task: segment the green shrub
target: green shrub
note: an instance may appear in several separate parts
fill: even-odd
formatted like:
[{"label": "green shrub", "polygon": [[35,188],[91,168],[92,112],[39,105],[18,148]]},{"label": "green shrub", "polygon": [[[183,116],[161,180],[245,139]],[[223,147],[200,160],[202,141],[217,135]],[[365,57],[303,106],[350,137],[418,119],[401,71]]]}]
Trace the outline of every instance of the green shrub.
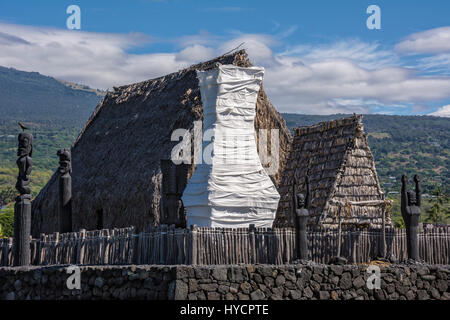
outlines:
[{"label": "green shrub", "polygon": [[0,223],[2,230],[0,236],[1,237],[11,237],[13,236],[14,224],[14,204],[12,203],[5,208],[1,210],[0,211]]}]

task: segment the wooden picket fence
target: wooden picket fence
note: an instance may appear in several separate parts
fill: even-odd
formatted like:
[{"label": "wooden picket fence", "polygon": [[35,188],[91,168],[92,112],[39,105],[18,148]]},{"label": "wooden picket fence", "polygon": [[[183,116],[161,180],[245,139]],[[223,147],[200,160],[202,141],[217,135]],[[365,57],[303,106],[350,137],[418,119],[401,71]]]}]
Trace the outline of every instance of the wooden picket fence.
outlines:
[{"label": "wooden picket fence", "polygon": [[[341,256],[354,263],[369,262],[382,254],[382,231],[378,230],[350,230],[342,232]],[[420,259],[431,264],[450,264],[450,228],[446,227],[426,229],[418,234],[419,254]],[[308,233],[310,256],[311,260],[323,263],[327,263],[331,258],[337,254],[338,242],[338,230],[324,230],[322,231],[313,231]],[[393,228],[386,230],[386,256],[393,256],[400,261],[407,261],[407,251],[406,230]]]},{"label": "wooden picket fence", "polygon": [[[170,265],[175,264],[197,264],[204,265],[245,263],[250,264],[260,263],[273,264],[281,264],[293,262],[297,258],[296,234],[295,229],[289,228],[274,229],[268,228],[243,228],[239,229],[205,228],[177,229],[163,225],[156,227],[149,227],[137,234],[134,227],[120,229],[85,231],[62,234],[56,233],[43,235],[38,239],[31,239],[31,264],[36,265],[74,264],[89,265],[148,264]],[[369,262],[381,254],[382,234],[380,230],[347,230],[341,232],[341,255],[353,263]],[[426,229],[419,233],[419,253],[422,260],[432,264],[450,264],[449,252],[450,236],[448,227]],[[337,254],[338,238],[338,230],[308,230],[308,246],[311,260],[321,263],[328,263],[331,258]],[[406,234],[404,229],[386,229],[386,256],[394,255],[398,260],[403,261],[407,259],[406,244]],[[0,239],[0,266],[12,266],[12,239]]]}]

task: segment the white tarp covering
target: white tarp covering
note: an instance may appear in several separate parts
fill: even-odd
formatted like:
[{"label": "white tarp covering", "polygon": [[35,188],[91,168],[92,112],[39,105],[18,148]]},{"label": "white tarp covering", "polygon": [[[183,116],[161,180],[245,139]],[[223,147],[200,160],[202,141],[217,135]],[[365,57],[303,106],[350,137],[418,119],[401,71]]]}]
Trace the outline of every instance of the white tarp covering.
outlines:
[{"label": "white tarp covering", "polygon": [[187,225],[236,228],[247,227],[252,223],[257,227],[272,227],[280,196],[271,180],[262,166],[258,155],[255,137],[254,122],[256,102],[265,69],[258,67],[243,68],[232,65],[219,65],[216,69],[205,71],[197,71],[204,113],[203,128],[204,132],[203,151],[204,156],[201,163],[197,164],[195,172],[189,181],[182,198],[187,215]]}]

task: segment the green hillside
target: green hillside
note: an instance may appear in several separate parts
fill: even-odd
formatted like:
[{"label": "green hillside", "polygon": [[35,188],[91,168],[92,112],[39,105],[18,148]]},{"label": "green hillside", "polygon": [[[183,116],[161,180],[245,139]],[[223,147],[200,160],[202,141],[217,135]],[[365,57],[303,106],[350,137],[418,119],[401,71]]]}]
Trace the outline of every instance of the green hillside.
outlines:
[{"label": "green hillside", "polygon": [[0,67],[0,120],[11,120],[25,122],[60,120],[70,123],[81,125],[86,121],[102,97],[103,92],[91,89],[85,86],[76,85],[66,82],[59,81],[51,77],[44,76],[36,72],[25,72],[10,68]]}]

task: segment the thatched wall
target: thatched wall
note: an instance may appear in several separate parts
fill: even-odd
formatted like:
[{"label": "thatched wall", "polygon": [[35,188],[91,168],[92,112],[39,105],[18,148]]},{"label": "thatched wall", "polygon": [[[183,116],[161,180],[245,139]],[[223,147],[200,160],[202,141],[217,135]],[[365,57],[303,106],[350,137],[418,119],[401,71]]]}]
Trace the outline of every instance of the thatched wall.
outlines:
[{"label": "thatched wall", "polygon": [[[309,175],[311,183],[312,203],[310,225],[318,224],[335,229],[340,207],[343,224],[362,225],[374,227],[380,227],[382,222],[382,212],[387,204],[384,200],[384,195],[379,184],[374,162],[362,124],[362,116],[356,116],[324,122],[311,126],[296,128],[294,138],[292,150],[284,172],[279,190],[281,197],[275,226],[293,226],[295,221],[292,209],[292,187],[295,175],[298,182],[298,191],[303,192],[305,175]],[[391,225],[390,218],[387,211],[387,225]]]},{"label": "thatched wall", "polygon": [[[150,223],[158,224],[159,220],[161,184],[160,160],[170,158],[170,151],[179,142],[171,142],[170,137],[173,131],[178,128],[192,129],[194,120],[202,120],[203,116],[200,94],[195,69],[204,70],[214,67],[216,62],[247,67],[252,66],[245,51],[241,50],[163,77],[117,88],[114,92],[109,92],[97,107],[72,147],[73,177],[73,230],[135,226],[139,228]],[[280,167],[277,174],[272,177],[277,186],[290,148],[291,135],[282,118],[269,101],[262,87],[257,102],[255,124],[256,131],[261,128],[270,129],[275,128],[280,130]],[[39,232],[50,233],[58,230],[57,176],[55,174],[33,202],[33,235],[37,236]],[[191,165],[189,172],[189,178],[194,169]]]}]

